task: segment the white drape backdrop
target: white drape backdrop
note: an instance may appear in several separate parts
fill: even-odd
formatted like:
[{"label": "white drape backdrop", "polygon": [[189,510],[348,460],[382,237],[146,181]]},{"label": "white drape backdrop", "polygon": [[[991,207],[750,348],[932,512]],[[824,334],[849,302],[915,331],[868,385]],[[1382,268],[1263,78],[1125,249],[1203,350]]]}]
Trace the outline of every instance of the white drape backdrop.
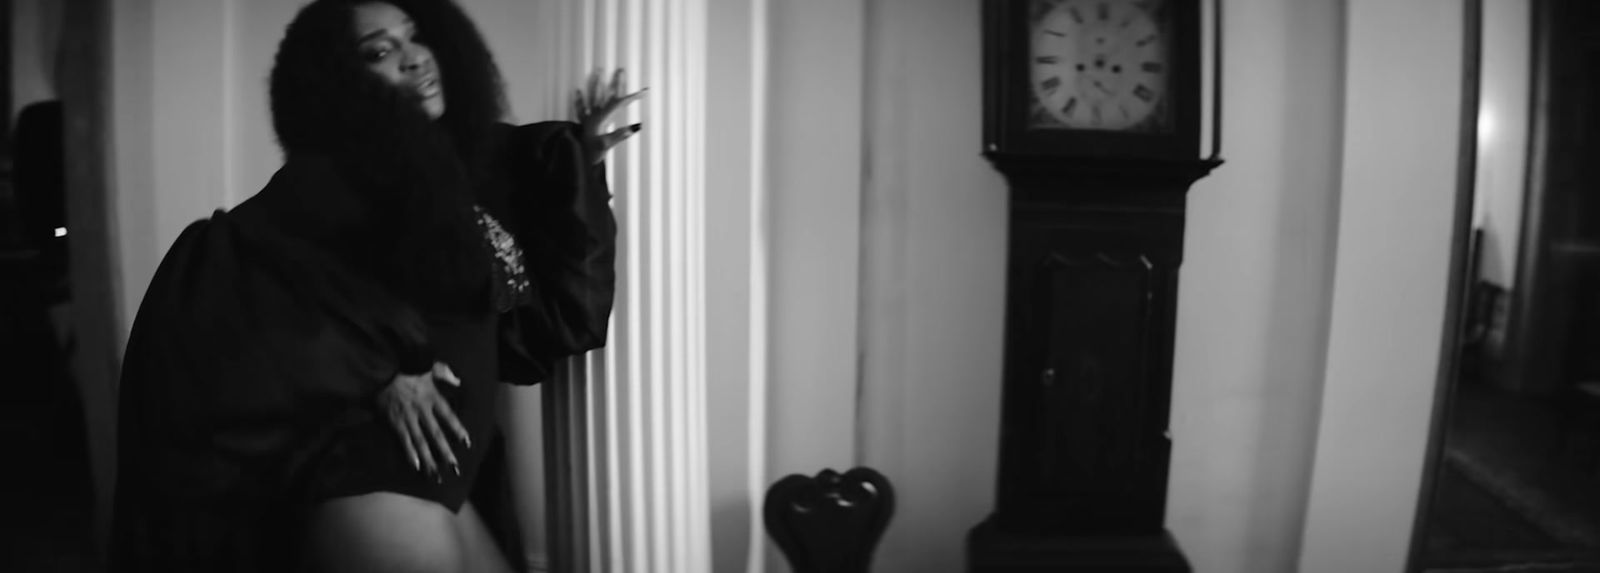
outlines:
[{"label": "white drape backdrop", "polygon": [[[695,572],[710,571],[710,528],[707,489],[704,194],[705,140],[705,0],[552,0],[539,5],[534,33],[541,52],[519,61],[502,58],[501,67],[526,66],[539,69],[543,118],[569,118],[572,93],[595,70],[625,69],[629,91],[648,86],[647,97],[615,116],[617,127],[643,122],[645,129],[612,154],[608,163],[619,229],[617,298],[607,347],[572,360],[541,388],[514,390],[509,405],[515,476],[530,561],[561,571]],[[537,495],[549,491],[548,503]]]}]

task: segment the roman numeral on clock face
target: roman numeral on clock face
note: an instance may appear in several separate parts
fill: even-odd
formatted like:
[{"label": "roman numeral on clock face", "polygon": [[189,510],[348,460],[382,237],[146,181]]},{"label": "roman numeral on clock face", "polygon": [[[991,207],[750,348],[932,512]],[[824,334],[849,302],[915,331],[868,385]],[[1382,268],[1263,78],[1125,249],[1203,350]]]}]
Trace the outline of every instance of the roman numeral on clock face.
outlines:
[{"label": "roman numeral on clock face", "polygon": [[1154,91],[1142,84],[1139,84],[1134,88],[1133,92],[1135,96],[1147,103],[1153,101],[1156,95]]},{"label": "roman numeral on clock face", "polygon": [[1042,107],[1034,109],[1031,114],[1031,123],[1035,125],[1048,125],[1058,123],[1048,110]]}]

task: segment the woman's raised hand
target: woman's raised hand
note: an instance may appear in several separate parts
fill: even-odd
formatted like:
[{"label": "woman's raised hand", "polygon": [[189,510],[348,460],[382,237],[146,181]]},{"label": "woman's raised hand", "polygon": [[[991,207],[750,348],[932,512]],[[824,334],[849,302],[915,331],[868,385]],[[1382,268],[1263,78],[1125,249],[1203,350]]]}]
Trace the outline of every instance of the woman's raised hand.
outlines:
[{"label": "woman's raised hand", "polygon": [[637,123],[606,133],[602,132],[611,115],[624,106],[643,97],[646,88],[626,94],[624,70],[618,69],[613,73],[609,84],[603,83],[603,73],[598,69],[591,74],[587,84],[587,91],[580,89],[574,91],[574,116],[581,127],[583,142],[586,150],[595,163],[601,162],[608,151],[642,129],[642,124]]},{"label": "woman's raised hand", "polygon": [[459,464],[445,434],[446,426],[467,448],[472,447],[467,431],[458,419],[449,404],[433,385],[436,380],[459,387],[461,383],[448,366],[440,362],[435,362],[431,372],[413,375],[397,374],[388,386],[381,391],[377,398],[379,407],[406,448],[414,467],[420,471],[424,469],[435,476],[435,481],[443,481],[441,462],[449,464],[456,474],[460,475]]}]

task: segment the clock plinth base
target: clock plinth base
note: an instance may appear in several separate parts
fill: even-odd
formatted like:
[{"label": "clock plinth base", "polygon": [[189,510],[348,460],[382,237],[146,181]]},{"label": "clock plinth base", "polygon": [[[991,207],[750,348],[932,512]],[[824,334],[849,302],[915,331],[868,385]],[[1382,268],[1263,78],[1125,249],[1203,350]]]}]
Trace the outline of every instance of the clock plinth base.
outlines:
[{"label": "clock plinth base", "polygon": [[1191,568],[1168,531],[1146,535],[1115,535],[1097,536],[1004,532],[995,527],[992,519],[979,524],[968,535],[968,573],[1101,572],[1130,573],[1191,573]]}]

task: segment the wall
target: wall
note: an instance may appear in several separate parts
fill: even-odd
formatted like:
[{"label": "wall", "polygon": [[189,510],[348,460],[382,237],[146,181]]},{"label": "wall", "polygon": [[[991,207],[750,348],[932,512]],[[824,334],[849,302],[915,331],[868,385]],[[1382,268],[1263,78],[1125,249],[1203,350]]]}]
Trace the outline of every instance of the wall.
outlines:
[{"label": "wall", "polygon": [[281,164],[281,155],[272,131],[267,89],[272,62],[285,27],[304,1],[272,2],[257,2],[229,0],[225,29],[228,56],[226,64],[228,109],[227,153],[233,166],[227,176],[224,206],[232,206],[248,198],[263,186]]},{"label": "wall", "polygon": [[[767,2],[770,48],[767,60],[769,105],[766,166],[771,203],[770,284],[769,373],[765,410],[768,425],[765,487],[789,474],[813,475],[827,467],[843,472],[853,465],[857,418],[856,395],[858,349],[856,326],[860,245],[861,176],[864,159],[862,137],[863,28],[864,0]],[[765,571],[783,570],[783,556],[768,544]]]},{"label": "wall", "polygon": [[11,19],[10,23],[11,101],[10,118],[15,119],[19,111],[29,103],[58,97],[55,81],[56,56],[61,34],[61,3],[52,1],[32,0],[10,0]]},{"label": "wall", "polygon": [[1388,1],[1348,0],[1343,187],[1338,213],[1339,233],[1327,367],[1300,568],[1301,573],[1364,571],[1400,572],[1405,566],[1419,495],[1445,326],[1445,299],[1456,221],[1461,125],[1461,95],[1462,73],[1464,10],[1461,0]]},{"label": "wall", "polygon": [[[843,0],[823,3],[780,2],[771,4],[771,138],[766,160],[771,170],[771,382],[767,400],[769,484],[784,475],[867,465],[884,473],[896,487],[896,515],[876,557],[875,572],[955,571],[964,560],[966,532],[991,510],[997,444],[1006,192],[999,177],[981,157],[981,107],[979,5],[969,0]],[[762,571],[788,570],[769,545]]]},{"label": "wall", "polygon": [[853,460],[856,331],[862,159],[863,0],[817,0],[770,3],[771,51],[769,56],[770,116],[767,160],[772,212],[771,273],[771,380],[767,413],[773,430],[769,441],[771,482],[790,473],[814,474],[827,466],[842,470]]},{"label": "wall", "polygon": [[865,121],[861,135],[866,144],[862,189],[862,285],[858,330],[861,342],[857,461],[882,471],[896,487],[896,515],[879,549],[874,571],[897,572],[955,571],[965,561],[965,534],[992,510],[998,446],[1007,192],[1002,179],[982,156],[980,3],[967,0],[879,0],[867,2]]},{"label": "wall", "polygon": [[1326,336],[1339,179],[1343,35],[1340,2],[1236,0],[1226,2],[1223,157],[1228,162],[1190,190],[1184,270],[1180,283],[1171,428],[1174,438],[1168,508],[1168,527],[1199,572],[1277,572],[1293,570],[1304,507]]},{"label": "wall", "polygon": [[119,268],[123,289],[119,305],[120,339],[124,341],[140,299],[164,251],[188,223],[226,205],[231,158],[229,125],[229,48],[226,22],[231,4],[194,0],[153,0],[149,2],[117,2],[113,8],[113,80],[112,127],[114,134],[112,194],[114,199]]}]

